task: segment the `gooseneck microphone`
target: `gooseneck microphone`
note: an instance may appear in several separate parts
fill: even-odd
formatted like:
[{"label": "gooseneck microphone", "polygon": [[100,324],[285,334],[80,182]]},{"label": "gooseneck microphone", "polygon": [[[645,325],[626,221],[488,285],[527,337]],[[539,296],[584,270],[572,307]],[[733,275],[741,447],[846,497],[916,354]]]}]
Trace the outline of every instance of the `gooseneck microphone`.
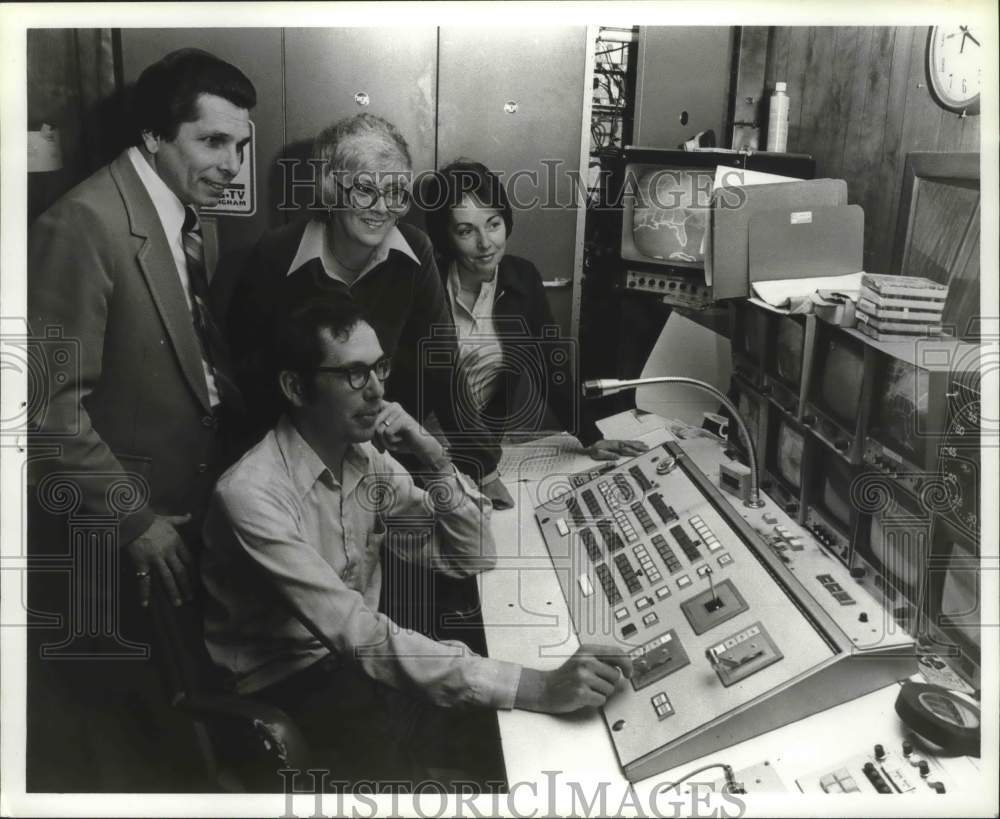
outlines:
[{"label": "gooseneck microphone", "polygon": [[585,381],[583,385],[583,396],[588,399],[611,395],[642,386],[663,383],[673,383],[690,385],[708,392],[716,398],[727,408],[738,427],[749,454],[750,466],[750,497],[743,503],[750,508],[761,508],[765,503],[760,499],[756,448],[747,428],[737,409],[727,397],[712,385],[702,381],[682,376],[660,376],[627,380],[611,379],[600,379]]}]

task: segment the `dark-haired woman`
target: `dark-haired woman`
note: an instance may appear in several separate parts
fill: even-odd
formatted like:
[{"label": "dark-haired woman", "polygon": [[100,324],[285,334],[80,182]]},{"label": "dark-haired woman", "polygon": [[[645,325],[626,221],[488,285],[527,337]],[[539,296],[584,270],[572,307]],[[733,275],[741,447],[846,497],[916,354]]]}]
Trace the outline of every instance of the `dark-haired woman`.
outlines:
[{"label": "dark-haired woman", "polygon": [[[455,410],[471,456],[480,461],[481,487],[499,509],[511,506],[513,502],[497,471],[502,435],[515,419],[541,421],[545,401],[564,429],[576,434],[589,456],[600,461],[639,454],[647,447],[638,441],[601,440],[600,432],[585,410],[570,362],[568,346],[554,338],[553,330],[558,327],[549,308],[539,271],[530,261],[504,252],[513,225],[512,210],[500,178],[478,162],[457,161],[440,170],[427,194],[427,228],[439,257],[439,266],[459,340],[460,399]],[[517,384],[526,371],[541,379],[538,392],[528,394],[528,404],[515,405]]]}]

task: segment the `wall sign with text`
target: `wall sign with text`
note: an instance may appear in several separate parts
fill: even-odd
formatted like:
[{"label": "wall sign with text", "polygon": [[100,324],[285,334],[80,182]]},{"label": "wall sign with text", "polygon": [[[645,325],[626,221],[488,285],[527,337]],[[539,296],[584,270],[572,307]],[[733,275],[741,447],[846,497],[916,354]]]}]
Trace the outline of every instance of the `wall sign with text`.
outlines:
[{"label": "wall sign with text", "polygon": [[206,214],[245,216],[252,216],[256,210],[256,173],[255,126],[251,120],[250,125],[250,139],[244,149],[243,163],[238,173],[226,188],[224,195],[217,205],[201,207],[201,211]]}]

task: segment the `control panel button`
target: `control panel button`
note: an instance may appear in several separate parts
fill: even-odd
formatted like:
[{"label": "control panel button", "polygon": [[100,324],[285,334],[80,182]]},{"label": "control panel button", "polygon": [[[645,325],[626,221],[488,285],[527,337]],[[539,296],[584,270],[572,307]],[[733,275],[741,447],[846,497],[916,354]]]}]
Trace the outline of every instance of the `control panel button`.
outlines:
[{"label": "control panel button", "polygon": [[590,579],[586,574],[578,576],[578,584],[584,597],[589,597],[594,593],[594,588]]},{"label": "control panel button", "polygon": [[556,527],[559,534],[564,537],[569,534],[569,527],[564,519],[560,518],[556,520]]},{"label": "control panel button", "polygon": [[692,584],[692,579],[687,575],[681,575],[677,580],[677,584],[678,588],[684,588]]}]

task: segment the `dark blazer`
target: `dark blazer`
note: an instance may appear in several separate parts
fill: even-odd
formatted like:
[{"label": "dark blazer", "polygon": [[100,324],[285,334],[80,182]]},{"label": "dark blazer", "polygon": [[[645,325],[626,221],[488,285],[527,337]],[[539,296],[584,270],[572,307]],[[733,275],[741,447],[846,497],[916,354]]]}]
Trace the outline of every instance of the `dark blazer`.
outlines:
[{"label": "dark blazer", "polygon": [[[589,446],[602,437],[583,403],[574,362],[579,361],[574,340],[562,337],[549,305],[540,274],[532,262],[518,256],[504,255],[499,265],[493,308],[493,315],[503,357],[498,386],[493,398],[481,414],[481,424],[491,431],[493,440],[468,440],[471,456],[479,460],[485,475],[494,470],[500,458],[499,439],[515,416],[529,423],[542,422],[544,413],[543,400],[553,412],[563,428],[576,435],[584,446]],[[524,377],[529,381],[529,402],[537,399],[539,406],[524,405],[515,407],[518,384]],[[446,287],[448,264],[441,263],[442,279]]]},{"label": "dark blazer", "polygon": [[[49,366],[42,399],[34,410],[38,428],[28,439],[34,452],[28,479],[36,486],[53,473],[63,473],[79,489],[77,513],[120,516],[119,541],[126,544],[147,529],[155,513],[202,515],[216,476],[226,464],[221,431],[211,410],[199,343],[173,258],[155,208],[125,152],[57,201],[30,229],[28,252],[28,317],[36,351]],[[67,364],[55,353],[66,340],[72,358]],[[47,443],[60,447],[57,457],[40,457]],[[41,507],[52,507],[51,492],[39,491]]]}]

